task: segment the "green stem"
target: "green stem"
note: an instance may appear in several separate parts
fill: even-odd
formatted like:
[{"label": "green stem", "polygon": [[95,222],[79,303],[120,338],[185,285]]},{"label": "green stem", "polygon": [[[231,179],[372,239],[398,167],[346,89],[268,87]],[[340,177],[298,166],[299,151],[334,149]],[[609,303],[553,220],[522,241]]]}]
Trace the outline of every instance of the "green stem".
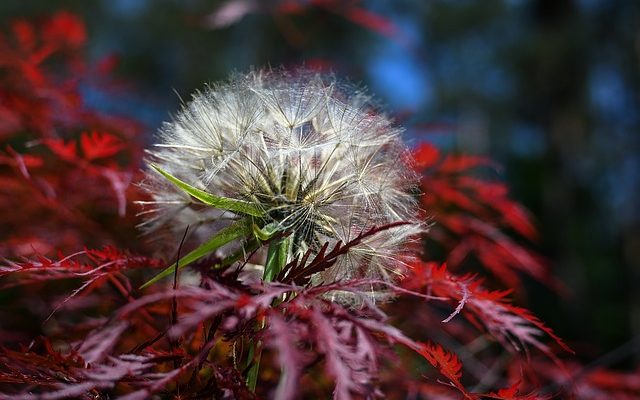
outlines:
[{"label": "green stem", "polygon": [[[272,281],[286,265],[289,251],[290,241],[288,237],[273,239],[269,245],[263,277],[263,281],[268,282]],[[247,374],[247,385],[250,390],[255,393],[259,372],[262,349],[262,342],[250,340],[250,351],[247,356],[247,361],[251,366]],[[257,331],[264,329],[266,325],[266,321],[263,317],[257,324]]]},{"label": "green stem", "polygon": [[[255,342],[252,340],[250,340],[249,346],[249,351],[247,355],[247,361],[251,366],[247,373],[247,377],[246,379],[247,385],[250,391],[255,392],[256,387],[258,378],[262,351],[261,347],[262,343],[259,341]],[[263,329],[265,325],[265,321],[263,320],[258,323],[259,329]]]},{"label": "green stem", "polygon": [[289,245],[290,241],[288,237],[275,239],[270,242],[267,255],[263,277],[263,281],[268,282],[272,281],[282,270],[286,264],[289,250]]}]

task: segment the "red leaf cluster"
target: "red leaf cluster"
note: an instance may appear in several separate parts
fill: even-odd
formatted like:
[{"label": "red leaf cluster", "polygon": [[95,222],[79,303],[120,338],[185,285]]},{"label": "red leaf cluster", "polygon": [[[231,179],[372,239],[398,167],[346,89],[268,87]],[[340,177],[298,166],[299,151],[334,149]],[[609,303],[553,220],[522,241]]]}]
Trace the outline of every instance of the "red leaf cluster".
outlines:
[{"label": "red leaf cluster", "polygon": [[109,82],[94,79],[94,68],[84,62],[82,52],[87,37],[84,23],[75,15],[63,11],[36,23],[22,20],[13,21],[7,32],[0,32],[0,138],[11,142],[0,147],[0,209],[20,211],[1,214],[0,223],[4,228],[0,234],[2,255],[20,255],[34,252],[71,251],[84,247],[118,242],[124,226],[108,223],[103,219],[113,213],[125,218],[131,181],[138,170],[143,148],[133,137],[141,133],[140,123],[124,118],[114,118],[87,108],[83,103],[80,86],[101,87]]},{"label": "red leaf cluster", "polygon": [[555,357],[547,345],[540,341],[540,335],[545,334],[554,339],[557,344],[566,351],[573,352],[566,344],[536,317],[526,309],[512,305],[506,297],[510,291],[489,291],[483,288],[480,281],[469,275],[458,276],[448,272],[445,265],[439,266],[434,263],[420,263],[414,266],[414,273],[410,279],[405,280],[405,285],[409,290],[422,291],[427,290],[429,294],[456,305],[455,311],[442,322],[448,322],[456,315],[462,313],[476,326],[483,326],[488,332],[505,346],[511,345],[515,350],[520,350],[527,345],[532,345],[553,358]]},{"label": "red leaf cluster", "polygon": [[[37,24],[22,20],[14,21],[10,27],[10,34],[6,35],[0,34],[0,85],[3,89],[0,93],[0,138],[5,138],[18,132],[32,130],[49,135],[53,134],[56,125],[80,118],[79,109],[81,98],[75,89],[77,77],[86,68],[76,52],[86,42],[85,24],[74,15],[65,12],[61,12]],[[44,70],[45,64],[54,62],[61,63],[69,73],[68,77],[54,76]]]},{"label": "red leaf cluster", "polygon": [[[422,143],[413,152],[416,168],[421,173],[422,201],[424,209],[428,211],[434,222],[428,240],[433,242],[443,249],[447,264],[453,269],[459,269],[472,258],[507,287],[517,290],[522,289],[520,273],[524,273],[555,288],[559,285],[552,276],[546,263],[539,255],[511,237],[509,233],[515,233],[527,240],[537,240],[537,234],[528,212],[520,205],[508,197],[508,188],[502,183],[492,181],[473,175],[480,168],[497,168],[492,161],[484,157],[464,155],[443,155],[434,145]],[[428,253],[426,257],[440,261],[436,254]]]}]

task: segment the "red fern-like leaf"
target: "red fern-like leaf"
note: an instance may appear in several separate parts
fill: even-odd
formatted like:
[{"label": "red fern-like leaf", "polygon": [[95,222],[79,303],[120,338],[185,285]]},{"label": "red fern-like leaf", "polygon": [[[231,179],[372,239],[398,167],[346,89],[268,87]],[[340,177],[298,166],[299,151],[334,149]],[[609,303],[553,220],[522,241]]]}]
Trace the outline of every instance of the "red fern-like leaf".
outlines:
[{"label": "red fern-like leaf", "polygon": [[[548,346],[541,341],[541,336],[545,334],[552,338],[558,345],[568,352],[572,352],[566,344],[549,328],[527,310],[510,304],[506,297],[510,291],[487,291],[471,276],[458,277],[448,272],[445,265],[439,266],[434,263],[419,263],[414,266],[413,275],[404,281],[405,286],[411,290],[426,291],[458,305],[454,314],[461,312],[472,320],[480,323],[497,339],[506,345],[512,345],[517,351],[522,346],[532,345],[550,356],[555,358]],[[445,321],[452,319],[448,317]]]},{"label": "red fern-like leaf", "polygon": [[449,384],[465,392],[460,381],[462,374],[462,365],[458,358],[455,354],[446,351],[440,346],[436,344],[427,344],[420,346],[420,353],[444,376],[449,379]]},{"label": "red fern-like leaf", "polygon": [[422,203],[432,216],[435,222],[428,237],[430,243],[436,243],[445,250],[446,258],[432,261],[445,261],[453,268],[459,268],[468,260],[473,257],[495,277],[508,287],[516,290],[522,290],[520,273],[525,273],[554,288],[562,287],[550,274],[546,261],[508,234],[515,233],[528,240],[536,240],[538,236],[530,216],[524,208],[509,198],[507,187],[503,184],[474,176],[477,168],[486,167],[496,169],[496,165],[490,160],[484,157],[464,155],[442,155],[436,147],[422,142],[413,152],[416,167],[422,174],[422,186],[423,190]]},{"label": "red fern-like leaf", "polygon": [[121,139],[107,133],[90,132],[92,133],[83,132],[80,139],[80,144],[84,157],[88,160],[95,160],[95,159],[111,157],[119,152],[124,148],[124,144]]},{"label": "red fern-like leaf", "polygon": [[525,394],[520,393],[521,382],[519,380],[509,387],[501,389],[496,392],[489,393],[484,395],[484,397],[493,399],[506,400],[542,400],[549,399],[549,396],[541,396],[533,393]]}]

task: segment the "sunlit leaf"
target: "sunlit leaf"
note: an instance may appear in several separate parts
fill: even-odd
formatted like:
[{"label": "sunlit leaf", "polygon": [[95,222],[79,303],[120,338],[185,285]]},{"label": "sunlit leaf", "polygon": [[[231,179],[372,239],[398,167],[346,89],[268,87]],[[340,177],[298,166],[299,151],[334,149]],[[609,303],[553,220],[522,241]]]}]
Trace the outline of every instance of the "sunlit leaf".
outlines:
[{"label": "sunlit leaf", "polygon": [[183,191],[206,204],[225,210],[248,215],[260,217],[266,213],[263,210],[254,204],[240,200],[233,199],[214,195],[203,190],[194,187],[173,176],[159,167],[151,164],[151,167],[166,178]]},{"label": "sunlit leaf", "polygon": [[238,221],[219,231],[206,242],[180,259],[180,260],[167,268],[139,288],[142,289],[149,286],[166,277],[171,275],[175,272],[176,266],[182,268],[201,258],[210,254],[222,246],[234,240],[245,236],[251,233],[252,225],[245,219]]}]

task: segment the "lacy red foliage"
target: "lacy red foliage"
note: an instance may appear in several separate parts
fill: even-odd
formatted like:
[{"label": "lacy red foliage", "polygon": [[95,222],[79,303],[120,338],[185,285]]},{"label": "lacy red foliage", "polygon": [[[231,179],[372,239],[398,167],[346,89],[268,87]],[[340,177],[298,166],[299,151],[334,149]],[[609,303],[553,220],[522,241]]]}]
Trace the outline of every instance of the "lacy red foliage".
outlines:
[{"label": "lacy red foliage", "polygon": [[[21,20],[16,21],[10,26],[11,35],[0,35],[0,67],[2,71],[0,85],[3,89],[0,93],[0,137],[5,138],[23,130],[33,130],[49,135],[53,133],[56,124],[79,118],[77,111],[82,99],[74,88],[77,74],[84,69],[84,64],[75,51],[84,44],[86,37],[84,25],[76,16],[63,12],[46,19],[37,29],[34,23]],[[63,56],[62,67],[71,73],[59,80],[43,70],[43,64],[52,61],[59,56]]]},{"label": "lacy red foliage", "polygon": [[[0,307],[0,398],[66,399],[146,399],[151,397],[249,399],[340,398],[539,399],[563,396],[590,399],[628,399],[640,396],[639,374],[585,368],[569,358],[569,347],[532,313],[508,300],[509,290],[488,290],[477,276],[458,272],[472,256],[510,289],[520,289],[520,271],[548,283],[554,283],[541,257],[510,235],[533,241],[538,236],[525,209],[508,197],[506,186],[475,176],[477,168],[495,168],[485,157],[441,154],[434,146],[423,144],[415,150],[416,166],[422,172],[423,204],[432,215],[434,224],[427,238],[442,247],[443,258],[427,254],[434,262],[413,261],[408,276],[397,285],[375,280],[356,280],[311,286],[309,277],[331,266],[360,241],[392,226],[375,227],[349,242],[291,261],[273,283],[260,282],[244,271],[248,260],[215,269],[207,260],[198,262],[167,286],[156,284],[142,291],[138,289],[159,268],[172,262],[154,259],[140,242],[128,204],[140,195],[131,187],[143,152],[135,136],[141,132],[137,122],[107,116],[84,107],[78,81],[90,84],[94,69],[101,76],[111,70],[112,58],[94,67],[85,65],[81,52],[87,37],[83,22],[69,13],[60,13],[38,24],[17,20],[0,39],[0,137],[12,140],[0,153],[0,223],[5,228],[0,235]],[[277,12],[296,14],[313,7],[325,8],[386,35],[395,31],[383,18],[364,9],[360,2],[337,3],[333,1],[291,2],[275,2]],[[252,10],[252,2],[229,1],[224,7],[236,12],[227,22]],[[383,289],[397,300],[384,306],[371,301],[370,289]],[[354,299],[350,306],[329,301],[337,291]],[[252,392],[246,378],[259,364],[258,387]]]},{"label": "lacy red foliage", "polygon": [[407,288],[414,290],[420,290],[427,287],[429,293],[457,305],[453,313],[442,321],[447,323],[456,315],[461,312],[472,322],[478,326],[482,326],[505,346],[511,345],[516,350],[520,350],[527,345],[532,345],[550,356],[554,357],[548,346],[540,341],[539,336],[545,334],[552,338],[564,351],[572,352],[567,345],[537,318],[527,310],[510,304],[506,296],[511,291],[489,291],[483,288],[480,281],[469,275],[457,276],[448,272],[445,265],[439,266],[434,263],[422,263],[414,266],[414,273],[411,278],[404,281]]},{"label": "lacy red foliage", "polygon": [[83,61],[82,50],[87,37],[83,22],[74,15],[62,12],[36,23],[20,20],[12,23],[8,33],[0,32],[0,136],[5,144],[0,149],[0,206],[4,210],[19,210],[19,212],[5,212],[0,217],[0,224],[5,228],[0,235],[0,250],[4,256],[28,254],[34,250],[44,253],[73,251],[84,246],[115,244],[136,236],[130,233],[134,220],[113,224],[108,221],[114,213],[125,218],[130,183],[139,169],[142,148],[134,137],[142,132],[138,122],[124,118],[114,118],[87,108],[83,102],[80,89],[81,85],[98,89],[110,83],[109,77]]},{"label": "lacy red foliage", "polygon": [[456,355],[453,353],[448,352],[438,345],[426,344],[421,347],[421,354],[448,379],[450,384],[460,390],[464,393],[465,391],[460,383],[460,380],[462,376],[462,364]]},{"label": "lacy red foliage", "polygon": [[[231,287],[222,285],[216,280],[207,280],[204,286],[165,291],[144,296],[122,307],[107,324],[93,331],[66,353],[52,355],[87,367],[74,367],[73,385],[48,377],[40,383],[57,390],[47,392],[47,398],[61,398],[102,389],[128,390],[126,386],[142,386],[127,396],[145,398],[173,384],[179,385],[181,393],[198,393],[212,383],[194,378],[211,373],[212,365],[203,362],[219,339],[238,344],[248,340],[258,340],[275,353],[282,372],[274,390],[277,398],[288,399],[298,398],[306,389],[298,385],[298,378],[319,362],[324,372],[333,382],[333,396],[338,399],[375,395],[381,359],[390,357],[389,344],[400,344],[422,356],[448,380],[444,383],[470,399],[483,396],[467,391],[461,382],[462,366],[456,355],[435,344],[420,344],[387,323],[387,317],[381,309],[367,300],[366,288],[375,282],[365,280],[306,288],[278,283],[261,283]],[[141,310],[147,310],[149,320],[144,323],[156,326],[156,333],[148,336],[153,339],[133,347],[139,351],[165,354],[159,359],[166,362],[166,354],[181,356],[179,366],[166,372],[153,357],[115,351],[117,342],[126,342],[122,336],[126,330],[128,339],[137,335],[134,329],[141,322]],[[0,380],[15,384],[19,388],[38,380],[41,356],[35,353],[30,366],[28,352],[12,367],[0,372]],[[334,291],[348,291],[362,298],[363,306],[356,311],[326,300],[326,295]],[[167,304],[175,298],[180,303],[179,317],[173,325],[167,315],[167,308],[152,308],[154,304]],[[242,353],[222,355],[222,364],[225,358],[242,359]],[[422,296],[390,285],[390,289],[401,293]],[[4,350],[3,357],[13,357],[13,352]],[[256,329],[257,321],[263,321],[264,329]],[[180,380],[185,375],[192,375],[188,382]],[[180,351],[174,348],[174,343],[181,343]],[[492,398],[507,398],[498,393]]]},{"label": "lacy red foliage", "polygon": [[[522,289],[520,271],[545,283],[555,287],[559,285],[551,274],[545,261],[533,251],[511,237],[509,233],[516,233],[526,240],[537,240],[537,232],[527,211],[520,205],[509,198],[506,185],[479,177],[475,172],[480,168],[496,169],[496,165],[490,160],[484,157],[464,155],[443,155],[433,144],[421,143],[414,152],[416,167],[422,175],[421,185],[423,194],[421,198],[424,207],[433,219],[434,224],[428,238],[430,249],[437,247],[442,249],[448,264],[452,269],[458,269],[473,257],[477,264],[485,268],[506,287],[518,290]],[[439,256],[432,251],[427,254],[427,258],[441,260]]]}]

